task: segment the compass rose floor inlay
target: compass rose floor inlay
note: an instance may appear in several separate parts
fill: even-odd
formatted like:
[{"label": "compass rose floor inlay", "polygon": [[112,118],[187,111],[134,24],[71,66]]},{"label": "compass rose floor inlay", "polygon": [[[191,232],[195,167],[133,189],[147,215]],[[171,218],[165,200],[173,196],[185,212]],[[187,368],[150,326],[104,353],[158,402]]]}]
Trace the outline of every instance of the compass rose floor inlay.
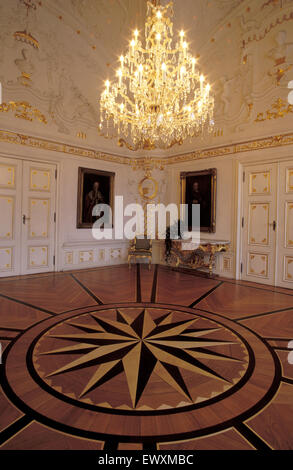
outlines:
[{"label": "compass rose floor inlay", "polygon": [[[124,265],[105,269],[0,281],[0,299],[3,303],[0,328],[5,350],[1,376],[2,392],[0,399],[3,421],[0,425],[0,442],[3,449],[45,448],[49,439],[53,448],[138,449],[142,448],[165,449],[230,448],[236,449],[275,448],[289,448],[293,443],[278,444],[279,437],[270,436],[265,423],[275,419],[278,400],[286,400],[287,393],[293,392],[293,385],[278,350],[284,351],[287,324],[284,319],[293,307],[293,297],[286,291],[203,278],[154,266],[150,273],[143,265],[129,271]],[[289,403],[282,425],[285,430],[292,408]],[[278,321],[278,311],[282,317],[282,329],[277,333]],[[37,289],[43,289],[42,294],[37,302]],[[266,302],[274,305],[269,309]]]}]

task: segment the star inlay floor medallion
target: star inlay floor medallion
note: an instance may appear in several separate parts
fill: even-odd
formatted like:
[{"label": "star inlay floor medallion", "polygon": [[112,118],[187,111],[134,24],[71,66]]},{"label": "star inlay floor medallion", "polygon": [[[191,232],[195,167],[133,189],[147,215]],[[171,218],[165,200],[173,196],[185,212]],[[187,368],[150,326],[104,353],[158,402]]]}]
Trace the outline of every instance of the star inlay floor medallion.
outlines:
[{"label": "star inlay floor medallion", "polygon": [[36,368],[43,379],[48,385],[76,399],[111,408],[149,410],[185,406],[202,401],[229,389],[242,377],[247,368],[247,351],[237,336],[216,322],[183,312],[172,310],[168,311],[152,308],[117,308],[83,315],[60,324],[48,331],[39,343],[35,357]]}]

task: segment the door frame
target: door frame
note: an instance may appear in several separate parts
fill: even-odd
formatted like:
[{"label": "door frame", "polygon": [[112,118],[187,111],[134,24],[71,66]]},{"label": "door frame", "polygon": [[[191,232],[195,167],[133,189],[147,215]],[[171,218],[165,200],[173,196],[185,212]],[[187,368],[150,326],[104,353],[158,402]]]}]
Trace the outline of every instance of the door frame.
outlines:
[{"label": "door frame", "polygon": [[[59,233],[59,217],[61,207],[60,194],[60,178],[62,165],[62,161],[51,159],[47,157],[43,159],[39,157],[32,155],[21,155],[18,153],[9,153],[1,151],[0,154],[0,161],[1,163],[1,158],[22,161],[31,162],[35,163],[55,165],[57,173],[55,188],[55,205],[56,219],[54,235],[54,244],[55,264],[52,271],[47,272],[59,272],[60,255],[59,244],[58,246],[60,236]],[[6,277],[12,277],[16,275],[15,273],[10,276],[8,272]],[[22,249],[20,246],[20,253]],[[23,182],[23,176],[22,178],[22,184]]]},{"label": "door frame", "polygon": [[[276,156],[276,152],[281,150],[278,148],[274,149],[273,154],[271,154],[266,158],[262,157],[245,159],[242,156],[237,162],[237,166],[236,170],[238,189],[235,196],[235,202],[236,214],[234,228],[235,226],[235,239],[236,241],[235,246],[236,250],[235,265],[235,280],[242,280],[241,265],[242,259],[243,241],[242,218],[244,215],[244,188],[243,173],[247,167],[264,163],[265,164],[276,164],[277,180],[276,205],[277,203],[276,212],[277,227],[279,222],[279,198],[280,200],[279,187],[280,164],[286,162],[293,161],[293,151],[292,147],[290,156],[290,147],[288,148],[281,149],[284,150],[284,155],[280,155]],[[277,229],[276,235],[275,246],[276,251],[275,256],[275,282],[273,286],[277,287],[278,271],[278,262],[279,254],[277,248],[279,240],[279,234]]]}]

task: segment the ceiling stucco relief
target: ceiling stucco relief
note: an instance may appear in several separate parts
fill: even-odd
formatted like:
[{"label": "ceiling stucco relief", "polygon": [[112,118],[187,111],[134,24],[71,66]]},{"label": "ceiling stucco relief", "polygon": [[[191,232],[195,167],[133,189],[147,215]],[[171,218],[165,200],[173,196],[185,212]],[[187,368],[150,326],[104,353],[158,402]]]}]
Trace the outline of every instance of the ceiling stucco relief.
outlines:
[{"label": "ceiling stucco relief", "polygon": [[[31,123],[15,118],[12,113],[0,113],[0,127],[13,130],[23,130],[25,134],[42,136],[60,141],[67,140],[78,145],[82,143],[100,150],[136,156],[137,153],[116,145],[116,140],[107,140],[98,135],[97,127],[99,122],[99,98],[105,79],[114,79],[118,56],[125,51],[132,31],[136,26],[143,33],[146,5],[146,0],[46,0],[26,17],[26,10],[18,0],[0,3],[0,42],[1,46],[0,69],[0,79],[3,85],[3,101],[27,102],[46,116],[48,124],[36,123],[33,128]],[[215,131],[212,135],[187,141],[180,147],[174,146],[166,153],[172,155],[188,152],[201,147],[214,146],[287,131],[292,127],[292,114],[286,114],[282,118],[255,122],[258,113],[268,110],[278,98],[286,101],[288,81],[293,78],[293,0],[285,0],[281,3],[255,0],[174,0],[174,37],[181,28],[185,29],[191,49],[195,55],[199,55],[199,64],[204,74],[211,83],[215,94]],[[26,28],[39,43],[39,49],[15,40],[13,34]],[[138,154],[145,155],[146,151],[141,150]],[[148,154],[160,154],[157,150]]]}]

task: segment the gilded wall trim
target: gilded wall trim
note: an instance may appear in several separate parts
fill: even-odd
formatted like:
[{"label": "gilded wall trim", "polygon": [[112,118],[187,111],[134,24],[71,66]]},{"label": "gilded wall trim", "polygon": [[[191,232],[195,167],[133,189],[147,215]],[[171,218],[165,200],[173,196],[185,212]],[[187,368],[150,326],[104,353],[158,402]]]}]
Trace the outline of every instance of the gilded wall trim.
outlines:
[{"label": "gilded wall trim", "polygon": [[274,136],[266,138],[249,141],[241,143],[233,144],[229,146],[225,146],[209,149],[198,150],[194,152],[170,157],[163,160],[165,165],[168,164],[174,164],[182,162],[214,157],[223,156],[245,152],[264,149],[290,145],[293,145],[293,132],[285,134]]},{"label": "gilded wall trim", "polygon": [[[0,142],[10,143],[35,148],[57,152],[80,157],[84,157],[127,165],[140,168],[142,163],[147,158],[134,158],[116,155],[100,152],[96,150],[79,147],[74,145],[70,145],[41,138],[34,137],[8,131],[0,130]],[[235,144],[207,149],[197,150],[193,152],[174,156],[161,158],[153,157],[151,159],[153,163],[156,162],[155,168],[162,168],[167,165],[207,158],[218,157],[251,151],[284,146],[293,145],[293,132],[289,133]]]},{"label": "gilded wall trim", "polygon": [[13,132],[0,130],[0,142],[10,143],[46,150],[63,153],[76,156],[89,158],[122,164],[132,165],[132,158],[104,153],[94,150],[66,144],[45,139],[25,135]]}]

